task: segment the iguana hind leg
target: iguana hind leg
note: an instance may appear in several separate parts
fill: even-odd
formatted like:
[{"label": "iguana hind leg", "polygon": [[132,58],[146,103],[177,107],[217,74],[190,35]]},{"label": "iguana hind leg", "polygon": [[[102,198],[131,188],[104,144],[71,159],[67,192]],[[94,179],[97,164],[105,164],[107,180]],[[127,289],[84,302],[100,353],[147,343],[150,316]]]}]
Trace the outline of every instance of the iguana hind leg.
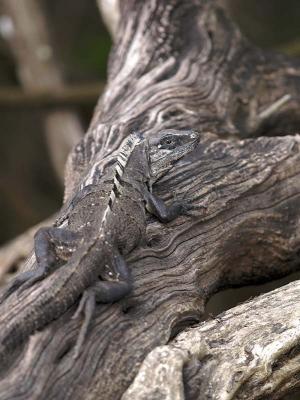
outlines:
[{"label": "iguana hind leg", "polygon": [[38,266],[37,280],[41,279],[49,274],[53,268],[57,263],[58,260],[62,260],[67,261],[68,259],[76,249],[81,238],[79,234],[70,230],[53,227],[42,228],[36,233],[34,247],[35,245],[35,253]]},{"label": "iguana hind leg", "polygon": [[37,264],[37,268],[20,274],[11,282],[0,298],[0,304],[16,290],[22,286],[22,291],[31,286],[36,282],[42,279],[51,273],[59,260],[66,260],[70,256],[77,246],[80,237],[77,233],[64,229],[52,227],[38,229],[34,239],[34,244]]},{"label": "iguana hind leg", "polygon": [[[108,280],[98,281],[84,292],[81,299],[77,310],[72,318],[78,318],[81,313],[84,313],[84,320],[79,333],[74,352],[74,359],[78,358],[79,355],[90,325],[94,312],[96,302],[103,303],[112,303],[118,301],[130,292],[132,288],[132,281],[130,272],[124,259],[120,254],[114,255],[114,270],[113,275],[116,280]],[[110,277],[109,272],[106,276]]]}]

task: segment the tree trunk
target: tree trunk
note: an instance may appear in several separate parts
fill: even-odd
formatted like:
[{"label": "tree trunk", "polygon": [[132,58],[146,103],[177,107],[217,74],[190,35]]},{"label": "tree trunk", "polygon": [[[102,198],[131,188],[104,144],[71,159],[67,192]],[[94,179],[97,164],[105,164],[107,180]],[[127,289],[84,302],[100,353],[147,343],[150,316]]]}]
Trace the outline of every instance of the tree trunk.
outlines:
[{"label": "tree trunk", "polygon": [[[278,55],[264,52],[247,43],[225,12],[214,0],[155,0],[151,1],[121,0],[119,4],[115,45],[110,57],[108,84],[98,104],[88,132],[69,157],[66,179],[65,201],[77,191],[80,180],[100,160],[117,150],[123,138],[133,131],[142,131],[147,137],[164,128],[193,129],[200,133],[201,139],[196,151],[178,163],[153,189],[167,203],[173,196],[189,198],[195,208],[192,213],[165,225],[149,218],[147,226],[147,245],[137,248],[127,257],[134,279],[134,291],[129,297],[111,305],[99,305],[80,357],[74,361],[72,350],[82,322],[71,318],[75,306],[44,329],[30,337],[25,346],[12,354],[7,367],[1,371],[0,399],[121,399],[188,399],[277,398],[300,384],[298,351],[299,345],[299,282],[232,310],[215,321],[204,322],[196,328],[186,328],[203,318],[205,304],[213,294],[224,288],[271,280],[297,270],[300,259],[300,136],[295,134],[300,121],[300,62]],[[16,320],[22,309],[31,303],[43,287],[43,282],[18,297],[14,296],[0,308],[0,329]],[[30,259],[27,268],[33,267]]]}]

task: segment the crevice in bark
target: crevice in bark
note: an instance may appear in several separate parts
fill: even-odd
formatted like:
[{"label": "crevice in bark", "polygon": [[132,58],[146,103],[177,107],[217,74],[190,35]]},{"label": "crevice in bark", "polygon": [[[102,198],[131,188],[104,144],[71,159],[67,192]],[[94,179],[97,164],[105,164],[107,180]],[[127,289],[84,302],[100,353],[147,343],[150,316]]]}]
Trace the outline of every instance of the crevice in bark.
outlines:
[{"label": "crevice in bark", "polygon": [[300,274],[298,271],[287,276],[271,282],[264,283],[260,285],[251,286],[243,286],[239,288],[226,289],[219,292],[212,296],[207,303],[205,308],[205,312],[206,318],[216,317],[223,312],[232,308],[244,302],[252,299],[255,297],[281,287],[293,281],[300,279]]}]

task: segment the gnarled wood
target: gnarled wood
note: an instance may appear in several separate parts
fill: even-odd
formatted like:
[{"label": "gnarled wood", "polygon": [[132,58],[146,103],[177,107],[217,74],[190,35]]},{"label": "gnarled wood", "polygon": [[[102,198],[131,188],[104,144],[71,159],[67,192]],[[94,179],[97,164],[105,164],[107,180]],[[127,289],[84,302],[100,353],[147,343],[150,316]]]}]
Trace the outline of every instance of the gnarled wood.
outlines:
[{"label": "gnarled wood", "polygon": [[[15,397],[22,399],[83,399],[119,399],[130,384],[147,354],[157,346],[165,345],[179,329],[201,319],[206,302],[213,293],[225,287],[265,281],[288,273],[299,268],[300,228],[300,188],[299,183],[300,165],[299,136],[271,137],[244,140],[240,138],[263,134],[294,133],[299,121],[300,64],[280,56],[266,54],[248,44],[215,1],[203,0],[155,0],[148,2],[125,0],[120,3],[121,17],[115,45],[110,59],[108,84],[96,110],[88,133],[69,157],[66,181],[66,201],[77,191],[80,181],[96,182],[95,167],[103,169],[126,135],[134,129],[148,135],[165,128],[192,128],[200,132],[201,140],[195,152],[181,161],[154,187],[154,191],[168,202],[174,196],[188,199],[195,206],[188,216],[183,216],[165,225],[149,218],[147,229],[147,244],[134,250],[128,257],[134,278],[134,291],[129,297],[113,305],[99,306],[82,353],[75,362],[73,351],[81,322],[70,318],[74,310],[70,310],[42,331],[30,337],[23,350],[17,349],[6,363],[10,367],[2,371],[0,386],[0,400]],[[49,278],[18,296],[14,295],[0,308],[0,330],[16,322],[21,311],[49,287]]]},{"label": "gnarled wood", "polygon": [[300,282],[297,281],[232,309],[224,313],[214,320],[205,322],[178,335],[169,345],[158,347],[149,354],[143,363],[135,380],[122,397],[122,400],[137,399],[155,399],[159,398],[167,400],[196,399],[218,399],[222,400],[241,399],[251,400],[260,398],[279,399],[289,389],[293,389],[300,385],[298,376],[300,371],[299,354],[300,330],[299,320],[300,316]]}]

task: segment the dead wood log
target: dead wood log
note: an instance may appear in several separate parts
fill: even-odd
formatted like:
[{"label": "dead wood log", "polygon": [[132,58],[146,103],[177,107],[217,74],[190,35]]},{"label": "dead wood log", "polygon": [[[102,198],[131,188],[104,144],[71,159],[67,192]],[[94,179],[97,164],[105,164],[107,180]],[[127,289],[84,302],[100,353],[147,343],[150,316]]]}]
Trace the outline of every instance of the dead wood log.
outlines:
[{"label": "dead wood log", "polygon": [[[110,59],[108,85],[98,104],[88,134],[69,156],[66,180],[66,200],[76,192],[81,178],[97,162],[105,163],[105,157],[117,150],[122,139],[132,130],[141,130],[146,136],[164,128],[194,128],[202,134],[199,146],[191,156],[181,161],[155,186],[155,191],[168,202],[175,192],[179,198],[187,196],[195,206],[190,216],[181,217],[166,225],[149,218],[147,229],[148,246],[135,249],[128,257],[134,278],[134,291],[129,297],[113,305],[99,306],[82,354],[75,362],[72,351],[80,326],[80,320],[71,320],[72,308],[42,331],[31,336],[23,348],[16,349],[0,374],[0,399],[71,399],[120,399],[132,382],[146,356],[158,346],[166,345],[181,329],[202,318],[205,304],[212,294],[223,288],[270,280],[298,269],[300,258],[300,185],[300,137],[296,136],[247,138],[253,136],[294,134],[299,126],[300,63],[282,56],[266,53],[252,46],[244,39],[223,10],[212,0],[154,0],[150,2],[123,0],[120,5],[119,27]],[[35,300],[50,285],[46,278],[42,283],[18,296],[14,296],[0,308],[0,333],[9,324],[16,322],[22,309]],[[129,398],[163,398],[159,391],[151,397],[142,392]],[[291,385],[287,382],[281,394],[300,383],[296,376]],[[284,298],[279,297],[279,307],[287,308]],[[188,398],[202,398],[195,386],[195,394]]]},{"label": "dead wood log", "polygon": [[138,399],[153,399],[162,398],[166,400],[201,399],[245,399],[249,400],[261,398],[276,399],[282,398],[288,389],[293,389],[300,384],[298,377],[300,369],[299,356],[300,326],[299,322],[300,316],[300,282],[297,281],[238,306],[220,315],[216,319],[204,322],[198,326],[186,330],[180,334],[168,345],[157,347],[148,355],[143,363],[135,380],[125,393],[121,400]]}]

